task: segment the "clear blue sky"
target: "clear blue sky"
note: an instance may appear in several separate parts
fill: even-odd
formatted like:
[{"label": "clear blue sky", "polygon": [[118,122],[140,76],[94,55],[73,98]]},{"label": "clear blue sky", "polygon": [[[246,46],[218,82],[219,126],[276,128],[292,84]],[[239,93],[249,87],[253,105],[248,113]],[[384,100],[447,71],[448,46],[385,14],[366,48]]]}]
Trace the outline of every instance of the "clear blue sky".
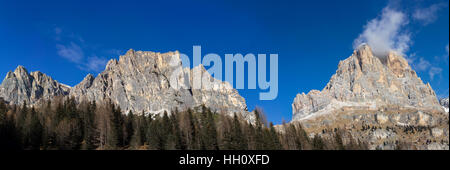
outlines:
[{"label": "clear blue sky", "polygon": [[409,1],[355,0],[337,1],[333,0],[301,1],[289,1],[233,0],[227,1],[211,0],[173,1],[169,0],[157,1],[84,1],[80,0],[56,1],[28,1],[16,0],[12,1],[0,0],[0,74],[6,75],[9,70],[13,70],[19,65],[23,65],[30,71],[40,70],[65,84],[73,86],[80,82],[87,73],[98,74],[103,68],[105,62],[124,53],[129,49],[163,52],[176,50],[191,55],[193,45],[201,45],[203,54],[214,52],[222,56],[226,53],[279,53],[279,95],[275,101],[260,101],[258,98],[259,90],[240,90],[240,94],[245,98],[250,109],[260,105],[265,111],[269,120],[277,124],[283,120],[290,121],[292,113],[291,104],[297,93],[323,88],[336,70],[339,61],[348,57],[353,52],[353,43],[364,30],[368,22],[374,19],[382,20],[383,9],[388,7],[405,15],[399,32],[408,36],[408,44],[409,50],[405,51],[422,80],[430,83],[439,96],[448,96],[449,82],[448,44],[449,40],[449,18],[448,1],[423,1],[419,0]]}]

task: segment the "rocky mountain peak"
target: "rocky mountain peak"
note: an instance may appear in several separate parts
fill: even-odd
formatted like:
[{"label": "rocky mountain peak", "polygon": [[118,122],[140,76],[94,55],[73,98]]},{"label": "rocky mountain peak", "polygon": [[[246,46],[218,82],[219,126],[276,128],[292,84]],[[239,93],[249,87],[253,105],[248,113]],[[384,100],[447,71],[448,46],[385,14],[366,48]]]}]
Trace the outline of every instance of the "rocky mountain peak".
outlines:
[{"label": "rocky mountain peak", "polygon": [[135,52],[136,51],[130,48],[126,53],[125,55],[129,55],[133,56]]},{"label": "rocky mountain peak", "polygon": [[28,75],[28,72],[26,68],[20,65],[15,69],[14,74],[17,75]]},{"label": "rocky mountain peak", "polygon": [[354,51],[353,55],[358,58],[361,62],[362,63],[369,62],[374,57],[371,47],[366,44],[362,44],[358,49]]},{"label": "rocky mountain peak", "polygon": [[[96,76],[89,74],[75,87],[70,87],[59,83],[43,73],[38,71],[29,73],[23,66],[18,66],[14,72],[9,72],[0,86],[0,97],[13,104],[22,104],[24,100],[29,104],[35,104],[40,101],[50,99],[55,96],[73,96],[76,100],[80,102],[84,100],[101,102],[106,99],[110,99],[122,109],[124,113],[132,112],[137,113],[158,114],[166,112],[170,113],[176,109],[183,110],[204,105],[210,108],[214,111],[226,113],[232,115],[235,113],[239,114],[250,121],[254,120],[254,115],[248,112],[245,101],[229,83],[214,79],[202,65],[198,66],[193,69],[183,68],[178,51],[164,53],[145,51],[136,51],[131,49],[117,59],[113,59],[108,62],[104,71]],[[199,75],[201,83],[201,88],[192,88],[194,83],[194,75]],[[173,74],[177,74],[175,81],[183,88],[172,88],[170,80],[174,77]]]},{"label": "rocky mountain peak", "polygon": [[340,62],[336,72],[322,91],[318,91],[314,90],[307,94],[300,94],[294,99],[293,108],[294,120],[306,119],[317,114],[330,113],[337,109],[344,107],[367,107],[372,109],[376,109],[383,106],[392,105],[403,107],[409,107],[442,111],[434,91],[429,84],[424,84],[422,81],[411,68],[405,58],[395,52],[391,52],[386,56],[381,58],[374,55],[371,49],[368,45],[361,45],[358,49],[354,51],[352,56]]},{"label": "rocky mountain peak", "polygon": [[[242,115],[251,119],[250,115],[247,111],[245,100],[241,97],[235,89],[228,89],[225,82],[217,81],[213,81],[213,89],[192,89],[193,81],[192,76],[200,68],[200,73],[206,78],[212,78],[202,65],[191,70],[182,66],[178,51],[172,52],[162,53],[146,51],[135,51],[130,49],[127,53],[119,57],[119,61],[114,59],[109,61],[105,70],[96,77],[88,76],[79,84],[72,89],[70,95],[79,100],[102,101],[108,98],[113,102],[119,105],[125,113],[131,112],[136,113],[144,112],[150,114],[170,113],[176,109],[183,110],[203,105],[209,107],[214,111],[232,114],[237,113]],[[172,88],[170,81],[175,73],[180,73],[176,78],[177,83],[182,84],[183,88]],[[180,61],[174,63],[172,61]]]},{"label": "rocky mountain peak", "polygon": [[9,71],[5,78],[0,86],[0,97],[12,104],[23,104],[24,101],[32,105],[37,103],[42,100],[46,100],[50,99],[55,96],[63,96],[68,94],[70,89],[54,80],[50,77],[38,71],[29,73],[26,68],[22,66],[18,66],[14,72]]},{"label": "rocky mountain peak", "polygon": [[[403,56],[395,52],[391,52],[384,56],[375,56],[369,46],[363,44],[348,58],[340,62],[336,72],[322,91],[312,90],[307,94],[301,93],[296,96],[292,105],[293,111],[293,122],[301,122],[301,124],[310,135],[330,136],[333,129],[345,129],[351,138],[357,138],[368,143],[369,149],[394,149],[398,141],[413,141],[414,149],[448,149],[448,111],[448,100],[442,99],[439,104],[435,93],[429,83],[424,84]],[[410,132],[406,132],[410,129],[419,129],[426,127],[430,130]]]}]

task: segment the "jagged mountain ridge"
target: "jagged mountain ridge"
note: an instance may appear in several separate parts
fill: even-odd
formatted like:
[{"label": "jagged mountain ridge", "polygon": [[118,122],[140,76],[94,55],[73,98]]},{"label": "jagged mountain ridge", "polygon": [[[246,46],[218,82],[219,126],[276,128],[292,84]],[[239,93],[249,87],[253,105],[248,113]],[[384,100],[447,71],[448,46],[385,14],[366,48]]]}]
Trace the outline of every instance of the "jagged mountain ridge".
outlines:
[{"label": "jagged mountain ridge", "polygon": [[247,111],[247,107],[245,101],[231,85],[226,82],[217,81],[215,85],[216,88],[209,90],[203,89],[187,89],[183,88],[177,89],[171,87],[170,80],[173,73],[177,70],[182,72],[176,78],[176,82],[183,86],[192,87],[192,75],[200,73],[209,79],[213,79],[202,65],[196,67],[191,70],[187,68],[183,68],[178,52],[159,53],[129,50],[125,55],[121,56],[119,60],[114,59],[109,61],[105,70],[95,78],[90,74],[79,84],[72,89],[70,95],[79,100],[87,99],[88,100],[100,101],[109,98],[116,103],[126,112],[142,112],[154,114],[162,113],[165,111],[169,113],[176,109],[184,110],[202,105],[206,106],[217,112],[224,112],[229,114],[238,113],[248,119],[252,117]]},{"label": "jagged mountain ridge", "polygon": [[2,98],[6,101],[12,104],[22,104],[25,102],[32,105],[37,104],[41,100],[48,100],[56,96],[64,96],[69,95],[70,87],[64,85],[53,79],[49,76],[38,71],[33,72],[29,73],[23,66],[18,66],[14,72],[9,71],[0,86],[0,98]]},{"label": "jagged mountain ridge", "polygon": [[[229,83],[216,80],[208,73],[202,65],[196,67],[190,70],[189,68],[183,68],[178,52],[159,53],[151,52],[129,50],[125,55],[121,55],[119,60],[113,59],[108,62],[105,70],[95,77],[89,73],[82,82],[71,88],[55,81],[50,77],[39,72],[35,72],[29,73],[24,67],[20,66],[13,72],[9,72],[0,86],[0,97],[12,104],[23,104],[23,100],[30,104],[36,104],[40,101],[47,100],[57,96],[75,97],[76,100],[80,102],[84,100],[95,101],[101,101],[109,99],[120,107],[124,113],[133,112],[133,113],[160,114],[166,112],[170,113],[176,109],[185,110],[189,108],[194,108],[203,105],[212,109],[213,111],[225,113],[232,115],[236,113],[242,116],[247,120],[254,121],[254,115],[248,112],[245,100]],[[176,71],[181,71],[181,75],[176,77],[176,82],[185,87],[192,87],[193,80],[191,75],[201,75],[206,80],[214,80],[211,89],[207,89],[203,88],[199,89],[185,88],[175,89],[171,87],[170,82],[171,75]]]},{"label": "jagged mountain ridge", "polygon": [[344,107],[351,108],[365,107],[374,110],[384,106],[393,106],[415,108],[430,110],[442,110],[435,93],[429,84],[424,84],[414,71],[409,65],[406,59],[392,51],[384,58],[375,57],[368,45],[362,45],[359,49],[354,51],[353,55],[346,59],[340,62],[336,74],[332,76],[329,82],[322,91],[313,90],[306,94],[302,93],[297,95],[292,105],[293,109],[293,120],[298,120],[307,119],[314,116],[322,114],[326,114]]}]

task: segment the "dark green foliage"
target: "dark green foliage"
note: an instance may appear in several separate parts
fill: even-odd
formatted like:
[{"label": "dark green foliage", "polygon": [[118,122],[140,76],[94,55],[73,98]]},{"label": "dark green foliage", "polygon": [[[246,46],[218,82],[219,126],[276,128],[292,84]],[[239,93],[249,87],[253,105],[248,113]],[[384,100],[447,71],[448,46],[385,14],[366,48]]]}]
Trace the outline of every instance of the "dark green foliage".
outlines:
[{"label": "dark green foliage", "polygon": [[42,136],[43,128],[38,118],[38,116],[34,108],[32,108],[31,111],[30,115],[29,113],[26,119],[26,126],[24,126],[24,131],[25,145],[32,149],[36,150],[40,148],[42,140]]},{"label": "dark green foliage", "polygon": [[[21,106],[9,105],[0,100],[0,149],[16,150],[23,149],[40,149],[51,150],[55,149],[74,150],[83,149],[87,150],[102,149],[145,149],[168,150],[274,150],[286,149],[290,150],[313,149],[364,149],[368,147],[363,143],[350,138],[346,144],[343,140],[345,134],[336,129],[330,139],[317,134],[311,140],[301,125],[292,123],[281,127],[275,127],[272,123],[268,124],[261,109],[255,109],[255,115],[256,121],[252,124],[241,118],[239,114],[230,115],[225,113],[215,113],[205,106],[180,112],[177,110],[159,115],[153,115],[144,113],[135,114],[131,112],[126,115],[121,113],[121,109],[108,100],[102,103],[88,102],[77,103],[74,98],[65,99],[58,98],[54,100],[45,102],[42,106],[29,107],[25,104]],[[413,131],[428,130],[425,128],[418,128]],[[402,148],[404,144],[399,143],[397,148]]]},{"label": "dark green foliage", "polygon": [[214,121],[214,116],[210,109],[209,109],[204,106],[202,106],[201,120],[200,118],[201,124],[201,149],[206,150],[218,150],[217,134],[215,120]]},{"label": "dark green foliage", "polygon": [[96,106],[95,102],[91,102],[93,103],[84,103],[88,105],[84,107],[85,109],[80,111],[81,113],[81,118],[83,122],[83,138],[82,149],[89,150],[91,150],[97,148],[98,141],[99,135],[97,127],[95,123],[95,114]]},{"label": "dark green foliage", "polygon": [[19,150],[22,148],[21,143],[20,136],[20,132],[16,127],[16,125],[13,118],[12,118],[7,115],[8,110],[9,110],[6,104],[0,99],[0,150]]},{"label": "dark green foliage", "polygon": [[177,109],[171,116],[170,118],[172,126],[172,135],[173,139],[172,139],[175,145],[174,149],[179,150],[184,150],[187,148],[186,141],[185,137],[180,128],[179,123],[178,117],[179,113]]}]

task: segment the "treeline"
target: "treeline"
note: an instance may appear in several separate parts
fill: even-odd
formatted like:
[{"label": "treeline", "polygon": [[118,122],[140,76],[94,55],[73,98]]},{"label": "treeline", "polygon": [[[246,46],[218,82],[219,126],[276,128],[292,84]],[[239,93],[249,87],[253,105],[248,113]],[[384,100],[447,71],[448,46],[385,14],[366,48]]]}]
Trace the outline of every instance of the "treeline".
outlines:
[{"label": "treeline", "polygon": [[300,125],[285,124],[281,131],[276,129],[272,123],[267,124],[264,120],[260,111],[255,111],[256,123],[251,124],[241,118],[237,115],[231,116],[215,113],[203,106],[198,108],[180,112],[176,110],[171,114],[165,113],[161,116],[153,116],[142,113],[132,113],[122,114],[121,109],[108,100],[102,103],[84,102],[77,104],[73,98],[69,99],[58,98],[52,101],[48,101],[36,108],[25,105],[20,106],[7,104],[0,100],[0,150],[122,150],[127,149],[138,150],[269,150],[336,149],[367,149],[365,145],[355,141],[343,142],[343,137],[339,132],[331,139],[318,136],[309,137]]}]

